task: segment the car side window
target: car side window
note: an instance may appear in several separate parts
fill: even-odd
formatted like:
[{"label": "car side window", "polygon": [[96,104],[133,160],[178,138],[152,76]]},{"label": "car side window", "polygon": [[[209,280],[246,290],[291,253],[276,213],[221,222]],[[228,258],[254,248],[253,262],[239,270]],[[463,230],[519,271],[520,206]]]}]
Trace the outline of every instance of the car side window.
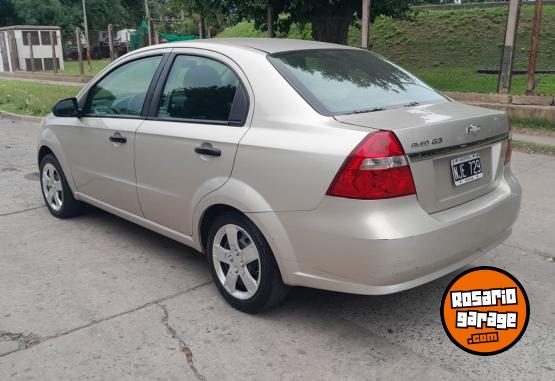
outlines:
[{"label": "car side window", "polygon": [[92,87],[89,93],[87,102],[84,111],[85,115],[100,116],[137,116],[141,114],[142,109],[150,84],[159,65],[163,56],[153,56],[132,61],[116,68]]},{"label": "car side window", "polygon": [[190,120],[200,120],[224,122],[229,122],[235,97],[240,84],[238,77],[229,67],[218,61],[204,57],[196,56],[178,55],[174,61],[160,99],[157,116],[161,118],[174,118]]}]

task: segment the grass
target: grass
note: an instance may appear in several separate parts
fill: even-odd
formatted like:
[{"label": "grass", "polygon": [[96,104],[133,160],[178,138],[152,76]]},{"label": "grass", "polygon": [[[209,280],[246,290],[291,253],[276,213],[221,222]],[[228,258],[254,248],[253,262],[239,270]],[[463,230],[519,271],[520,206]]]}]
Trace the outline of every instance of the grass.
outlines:
[{"label": "grass", "polygon": [[[441,91],[492,93],[497,93],[497,75],[485,74],[481,74],[472,69],[466,68],[448,68],[438,67],[427,68],[417,67],[405,67],[410,71],[433,87]],[[537,76],[538,84],[535,91],[536,94],[555,95],[555,75],[541,74]],[[527,75],[514,75],[512,82],[512,86],[511,93],[517,95],[525,93],[527,82]]]},{"label": "grass", "polygon": [[12,80],[0,80],[0,110],[21,114],[35,116],[43,116],[49,113],[52,107],[58,100],[74,96],[79,92],[80,88],[73,86],[54,85],[41,83]]},{"label": "grass", "polygon": [[[89,72],[88,65],[86,59],[84,62],[84,75],[96,75],[108,65],[111,61],[108,59],[102,59],[98,60],[91,60],[92,72]],[[64,75],[73,75],[80,76],[79,67],[79,61],[73,61],[66,60],[64,63],[64,70],[57,73]]]},{"label": "grass", "polygon": [[[493,68],[499,65],[500,57],[503,44],[507,7],[498,8],[481,8],[458,10],[435,10],[419,12],[412,20],[394,20],[388,17],[378,17],[372,27],[373,39],[373,46],[375,50],[398,62],[412,66],[427,67],[431,66],[464,67],[475,69],[483,67]],[[549,68],[555,65],[555,51],[552,47],[555,43],[555,5],[544,5],[542,20],[538,60],[538,68]],[[517,40],[517,50],[515,60],[515,68],[526,68],[528,61],[534,5],[522,5]]]},{"label": "grass", "polygon": [[530,130],[549,133],[555,133],[555,121],[544,119],[536,119],[528,118],[512,117],[512,123],[513,127],[523,131]]},{"label": "grass", "polygon": [[541,144],[525,142],[520,141],[516,140],[513,140],[512,145],[513,149],[523,152],[530,153],[538,153],[550,155],[555,155],[555,146]]},{"label": "grass", "polygon": [[[258,30],[254,28],[254,23],[246,21],[243,21],[225,29],[217,35],[218,38],[235,37],[267,37],[267,32]],[[293,39],[303,39],[308,40],[312,39],[311,33],[311,29],[310,25],[305,26],[304,28],[300,28],[297,24],[293,24],[288,35],[278,35],[277,37],[285,38],[285,37]]]}]

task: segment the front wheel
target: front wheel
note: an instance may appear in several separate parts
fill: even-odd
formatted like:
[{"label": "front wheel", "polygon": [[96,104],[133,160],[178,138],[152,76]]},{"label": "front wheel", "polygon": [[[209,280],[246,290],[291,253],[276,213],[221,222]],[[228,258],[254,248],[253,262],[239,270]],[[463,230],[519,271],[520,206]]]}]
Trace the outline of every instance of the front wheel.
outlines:
[{"label": "front wheel", "polygon": [[283,282],[276,262],[270,247],[257,227],[244,215],[237,213],[224,213],[215,220],[210,229],[207,245],[207,256],[213,278],[220,293],[232,306],[244,312],[253,313],[269,308],[284,299],[289,289]]},{"label": "front wheel", "polygon": [[79,201],[75,200],[59,163],[55,156],[51,154],[47,154],[41,161],[40,166],[40,177],[42,193],[45,203],[51,214],[59,218],[65,218],[74,216],[78,214],[82,211],[83,205]]}]

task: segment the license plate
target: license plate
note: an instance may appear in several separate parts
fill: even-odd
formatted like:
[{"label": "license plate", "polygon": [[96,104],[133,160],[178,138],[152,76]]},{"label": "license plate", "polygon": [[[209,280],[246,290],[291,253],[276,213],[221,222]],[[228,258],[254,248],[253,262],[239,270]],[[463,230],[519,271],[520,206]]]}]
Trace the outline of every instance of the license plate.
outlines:
[{"label": "license plate", "polygon": [[451,160],[451,168],[453,180],[455,186],[459,186],[473,181],[483,177],[483,175],[479,153],[474,153],[468,155],[456,158]]}]

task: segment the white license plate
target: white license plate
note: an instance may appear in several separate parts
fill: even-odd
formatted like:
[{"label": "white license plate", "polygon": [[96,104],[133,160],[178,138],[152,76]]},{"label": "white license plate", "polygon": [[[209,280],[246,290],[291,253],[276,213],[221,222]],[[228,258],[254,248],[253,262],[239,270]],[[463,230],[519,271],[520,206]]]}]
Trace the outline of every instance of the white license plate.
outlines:
[{"label": "white license plate", "polygon": [[455,186],[459,186],[476,180],[483,177],[481,162],[478,152],[471,154],[456,158],[451,160],[451,169],[453,181]]}]

